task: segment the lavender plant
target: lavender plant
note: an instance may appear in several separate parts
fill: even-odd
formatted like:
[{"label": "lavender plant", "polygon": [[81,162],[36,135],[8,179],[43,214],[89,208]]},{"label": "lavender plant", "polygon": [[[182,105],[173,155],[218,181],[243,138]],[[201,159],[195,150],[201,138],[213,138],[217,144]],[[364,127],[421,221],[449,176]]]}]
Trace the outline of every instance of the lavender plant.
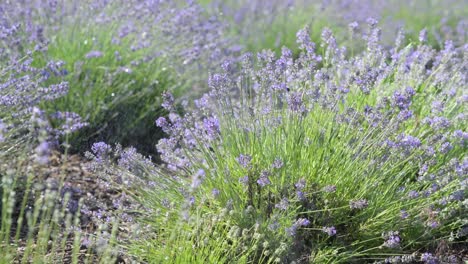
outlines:
[{"label": "lavender plant", "polygon": [[222,72],[209,77],[210,92],[194,102],[196,110],[179,116],[171,100],[162,105],[170,112],[168,118],[162,117],[155,122],[170,136],[157,143],[166,169],[149,173],[152,185],[140,193],[148,212],[146,220],[155,231],[143,238],[133,251],[144,261],[182,263],[188,259],[201,262],[220,255],[239,262],[272,263],[306,262],[315,263],[386,262],[395,260],[406,262],[418,260],[428,263],[433,260],[451,258],[459,262],[461,256],[431,255],[439,245],[457,246],[466,239],[466,143],[466,75],[466,46],[456,48],[448,39],[441,51],[434,50],[424,41],[404,46],[399,38],[391,50],[381,47],[376,20],[369,20],[366,53],[348,58],[346,47],[339,46],[330,29],[322,31],[323,56],[317,53],[306,29],[297,32],[297,42],[302,53],[295,59],[290,50],[284,47],[279,58],[267,50],[258,53],[255,61],[249,53],[243,57],[241,75],[231,75],[227,64]]},{"label": "lavender plant", "polygon": [[59,110],[79,114],[89,123],[88,127],[70,139],[73,147],[83,151],[94,142],[101,140],[129,145],[145,146],[141,151],[150,152],[154,149],[150,145],[161,136],[157,129],[143,129],[151,126],[154,114],[161,110],[158,108],[161,92],[170,89],[175,95],[196,94],[209,70],[220,64],[221,60],[233,55],[231,40],[223,37],[223,23],[214,16],[208,17],[202,8],[194,2],[183,3],[176,1],[58,1],[48,2],[31,0],[6,2],[1,4],[2,17],[20,33],[14,40],[5,40],[8,52],[22,54],[24,48],[39,43],[47,44],[47,50],[37,57],[37,63],[53,60],[62,60],[64,64],[58,76],[52,70],[43,73],[53,80],[63,80],[69,82],[69,92],[59,100],[42,105],[44,109],[50,112]]},{"label": "lavender plant", "polygon": [[[47,113],[40,108],[41,104],[55,100],[68,93],[68,82],[51,83],[51,76],[43,73],[60,74],[64,63],[51,61],[40,67],[36,66],[35,55],[43,51],[43,47],[39,45],[23,57],[18,58],[4,50],[0,54],[2,58],[9,57],[9,61],[2,66],[0,72],[0,217],[0,250],[2,254],[0,263],[19,262],[23,263],[78,262],[78,258],[82,256],[80,240],[84,235],[77,228],[81,220],[78,211],[80,202],[71,198],[63,188],[63,178],[58,179],[54,188],[42,182],[51,171],[45,172],[50,163],[52,152],[61,145],[65,150],[65,157],[68,149],[67,141],[59,141],[59,138],[66,138],[86,125],[77,114],[65,112],[55,112]],[[94,260],[106,263],[115,259],[114,245],[111,244],[104,250]],[[10,37],[15,38],[18,31],[11,31]],[[100,234],[96,232],[96,238],[103,239]],[[62,178],[67,172],[60,171]],[[113,240],[112,235],[106,240]]]}]

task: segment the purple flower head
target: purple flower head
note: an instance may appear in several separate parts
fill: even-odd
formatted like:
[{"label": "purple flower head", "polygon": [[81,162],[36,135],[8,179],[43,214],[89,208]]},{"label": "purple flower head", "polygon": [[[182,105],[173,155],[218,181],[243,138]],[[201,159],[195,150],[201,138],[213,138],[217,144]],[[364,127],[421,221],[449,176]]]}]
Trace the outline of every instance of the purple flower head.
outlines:
[{"label": "purple flower head", "polygon": [[92,145],[91,150],[99,160],[100,160],[108,156],[112,150],[111,146],[110,146],[103,142],[97,142]]},{"label": "purple flower head", "polygon": [[406,219],[410,216],[409,215],[406,210],[402,210],[401,209],[400,214],[401,219]]},{"label": "purple flower head", "polygon": [[453,149],[453,145],[449,142],[445,142],[443,143],[442,143],[439,149],[439,152],[443,154],[445,154],[449,152],[449,151]]},{"label": "purple flower head", "polygon": [[247,72],[253,69],[252,56],[253,58],[252,53],[248,52],[247,52],[242,55],[241,56],[240,60],[242,65],[242,69]]},{"label": "purple flower head", "polygon": [[305,188],[306,184],[306,182],[304,178],[301,178],[295,185],[295,186],[297,189],[298,190],[303,190],[301,189]]},{"label": "purple flower head", "polygon": [[298,45],[299,43],[299,48],[302,50],[304,50],[311,54],[314,53],[315,49],[315,44],[310,40],[309,29],[310,28],[306,27],[297,32],[296,37]]},{"label": "purple flower head", "polygon": [[306,218],[300,218],[296,220],[296,225],[299,226],[304,226],[302,227],[310,225],[311,222]]},{"label": "purple flower head", "polygon": [[456,142],[462,146],[464,146],[468,141],[468,133],[461,130],[456,130],[453,132],[453,136]]},{"label": "purple flower head", "polygon": [[238,163],[243,167],[245,168],[249,168],[251,167],[251,163],[252,157],[248,155],[246,155],[240,154],[240,155],[237,159]]},{"label": "purple flower head", "polygon": [[365,199],[359,199],[357,200],[353,200],[349,202],[349,205],[351,209],[364,209],[368,207],[368,201]]},{"label": "purple flower head", "polygon": [[104,54],[100,51],[91,51],[85,55],[86,59],[97,58],[104,56],[102,55]]},{"label": "purple flower head", "polygon": [[129,147],[122,151],[118,160],[118,163],[119,167],[129,170],[133,169],[138,162],[142,157],[137,151],[134,147]]},{"label": "purple flower head", "polygon": [[423,123],[426,124],[430,125],[433,129],[438,130],[443,130],[448,128],[451,126],[452,122],[448,119],[444,117],[436,116],[432,117],[427,117],[423,119]]},{"label": "purple flower head", "polygon": [[262,172],[258,180],[257,179],[257,183],[262,187],[265,187],[267,185],[271,184],[271,183],[269,179],[269,177],[268,179],[270,173],[267,171],[262,171]]},{"label": "purple flower head", "polygon": [[325,43],[330,47],[333,49],[336,49],[337,46],[335,37],[333,36],[333,32],[328,28],[324,28],[322,31],[321,36],[322,42],[322,46],[324,42]]},{"label": "purple flower head", "polygon": [[168,127],[169,125],[169,124],[166,118],[164,117],[160,117],[155,121],[156,125],[157,126],[163,128],[163,129]]},{"label": "purple flower head", "polygon": [[230,88],[230,80],[226,74],[213,74],[213,75],[209,77],[208,82],[209,88],[210,88],[213,95],[222,96],[224,96],[226,93]]},{"label": "purple flower head", "polygon": [[174,109],[174,105],[175,101],[173,96],[172,94],[168,92],[164,92],[162,95],[163,99],[163,103],[161,105],[163,108],[169,111],[175,110]]},{"label": "purple flower head", "polygon": [[220,193],[220,191],[218,189],[214,188],[212,190],[212,194],[214,198],[218,198]]},{"label": "purple flower head", "polygon": [[422,254],[420,260],[426,264],[437,264],[439,263],[436,257],[435,257],[430,253],[427,252]]},{"label": "purple flower head", "polygon": [[89,238],[88,236],[85,236],[81,238],[81,243],[80,241],[82,247],[89,248],[87,247],[91,246],[92,242]]},{"label": "purple flower head", "polygon": [[306,198],[304,192],[300,191],[296,191],[296,195],[297,197],[300,201],[304,201]]},{"label": "purple flower head", "polygon": [[207,135],[208,139],[209,140],[213,140],[219,135],[220,131],[219,122],[217,118],[213,117],[208,117],[210,118],[205,118],[203,121],[203,125]]},{"label": "purple flower head", "polygon": [[419,196],[419,192],[415,191],[416,190],[412,190],[408,193],[408,197],[412,199],[418,198]]},{"label": "purple flower head", "polygon": [[302,97],[303,97],[302,93],[298,92],[291,92],[288,98],[288,105],[290,110],[294,112],[297,112],[302,113],[306,111],[303,101]]},{"label": "purple flower head", "polygon": [[331,193],[336,191],[336,186],[334,185],[328,185],[329,186],[325,186],[323,189],[324,193],[325,192]]},{"label": "purple flower head", "polygon": [[350,30],[353,34],[356,31],[359,26],[359,23],[355,21],[348,24],[349,31]]},{"label": "purple flower head", "polygon": [[199,169],[196,173],[192,175],[192,181],[191,188],[195,189],[196,188],[200,185],[205,177],[205,171],[203,169]]},{"label": "purple flower head", "polygon": [[280,225],[276,219],[274,222],[268,225],[268,229],[272,231],[276,231],[280,226]]},{"label": "purple flower head", "polygon": [[244,177],[239,178],[239,182],[244,185],[247,185],[249,180],[249,177],[248,176],[244,176]]},{"label": "purple flower head", "polygon": [[284,211],[287,210],[289,206],[289,202],[287,198],[283,198],[279,203],[275,205],[275,208],[277,208]]},{"label": "purple flower head", "polygon": [[443,102],[439,101],[433,101],[431,105],[432,107],[431,111],[434,113],[439,113],[443,112],[444,108],[444,106]]},{"label": "purple flower head", "polygon": [[294,224],[287,228],[285,228],[285,230],[286,234],[287,234],[292,237],[294,237],[296,235],[298,226],[295,222]]},{"label": "purple flower head", "polygon": [[283,167],[284,165],[284,164],[281,158],[276,158],[272,165],[273,168],[279,169]]},{"label": "purple flower head", "polygon": [[333,236],[336,235],[337,232],[335,227],[333,226],[329,227],[324,227],[322,228],[322,232],[323,232],[329,235],[329,236]]},{"label": "purple flower head", "polygon": [[35,148],[35,152],[36,156],[35,160],[40,164],[47,164],[49,159],[50,151],[50,145],[47,141],[43,141]]},{"label": "purple flower head", "polygon": [[384,234],[384,238],[386,239],[384,243],[384,246],[390,248],[397,248],[400,246],[401,238],[399,235],[399,232],[395,231],[391,231],[386,234]]},{"label": "purple flower head", "polygon": [[397,107],[401,110],[408,110],[411,104],[412,94],[413,93],[407,93],[409,92],[402,93],[399,91],[395,91],[392,98],[393,100],[393,105]]},{"label": "purple flower head", "polygon": [[402,109],[398,115],[398,120],[403,121],[407,120],[413,117],[413,112],[410,110],[404,109],[403,111]]},{"label": "purple flower head", "polygon": [[207,108],[209,103],[209,96],[208,94],[204,94],[200,99],[196,100],[194,100],[195,105],[198,109],[203,110]]},{"label": "purple flower head", "polygon": [[194,196],[190,196],[188,200],[188,202],[189,206],[193,206],[195,204],[195,200],[196,201]]},{"label": "purple flower head", "polygon": [[397,146],[403,148],[412,149],[417,148],[421,146],[421,141],[417,138],[410,135],[399,134],[398,139]]},{"label": "purple flower head", "polygon": [[440,223],[438,221],[432,220],[428,222],[427,225],[427,226],[432,228],[434,229],[438,227],[439,227]]},{"label": "purple flower head", "polygon": [[419,39],[420,43],[426,43],[427,41],[428,34],[426,33],[428,33],[426,28],[425,28],[421,30],[419,34]]},{"label": "purple flower head", "polygon": [[378,20],[372,17],[368,17],[370,18],[367,18],[366,22],[370,27],[374,27],[378,24]]}]

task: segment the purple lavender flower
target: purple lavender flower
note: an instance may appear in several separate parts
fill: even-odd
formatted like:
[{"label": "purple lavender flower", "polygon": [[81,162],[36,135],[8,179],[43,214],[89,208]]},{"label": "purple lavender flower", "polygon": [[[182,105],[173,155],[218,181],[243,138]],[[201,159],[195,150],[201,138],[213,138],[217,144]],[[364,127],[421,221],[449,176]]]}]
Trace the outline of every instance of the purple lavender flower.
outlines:
[{"label": "purple lavender flower", "polygon": [[[289,202],[287,198],[283,198],[279,203],[275,205],[275,208],[277,208],[284,211],[288,209],[289,205]],[[264,187],[263,185],[262,187]]]},{"label": "purple lavender flower", "polygon": [[427,223],[427,227],[428,226],[434,229],[438,227],[440,224],[438,221],[435,220],[431,220]]},{"label": "purple lavender flower", "polygon": [[84,56],[88,59],[94,58],[98,58],[103,56],[103,53],[100,51],[94,50],[96,51],[91,51]]},{"label": "purple lavender flower", "polygon": [[354,21],[350,23],[349,22],[348,27],[352,34],[354,34],[358,27],[359,27],[359,23],[355,21]]},{"label": "purple lavender flower", "polygon": [[300,191],[296,191],[296,195],[298,199],[298,200],[303,201],[306,199],[304,192]]},{"label": "purple lavender flower", "polygon": [[278,169],[282,168],[284,164],[282,160],[283,159],[277,158],[276,158],[272,165],[272,167]]},{"label": "purple lavender flower", "polygon": [[421,30],[419,34],[419,38],[418,38],[420,42],[421,44],[422,42],[422,44],[427,42],[427,29],[425,28]]},{"label": "purple lavender flower", "polygon": [[404,121],[409,119],[413,117],[413,112],[411,110],[403,109],[405,110],[401,110],[397,117],[400,121]]},{"label": "purple lavender flower", "polygon": [[402,134],[398,136],[399,140],[397,144],[397,146],[404,148],[412,149],[417,148],[421,146],[421,141],[417,138],[410,135],[406,135]]},{"label": "purple lavender flower", "polygon": [[296,220],[296,225],[298,226],[302,226],[304,227],[310,225],[311,222],[306,218],[300,218]]},{"label": "purple lavender flower", "polygon": [[426,264],[437,264],[439,263],[436,257],[435,257],[430,253],[427,252],[422,254],[420,260]]},{"label": "purple lavender flower", "polygon": [[214,188],[212,190],[212,194],[214,198],[218,198],[220,194],[220,191],[218,189]]},{"label": "purple lavender flower", "polygon": [[247,185],[249,180],[249,177],[248,176],[244,176],[244,177],[239,178],[239,182],[244,185]]},{"label": "purple lavender flower", "polygon": [[415,191],[416,190],[412,190],[408,193],[408,197],[412,199],[416,199],[415,198],[419,197],[419,192]]},{"label": "purple lavender flower", "polygon": [[411,93],[402,93],[398,91],[395,91],[392,98],[393,100],[393,104],[401,110],[406,110],[410,107],[411,103],[411,99],[412,97]]},{"label": "purple lavender flower", "polygon": [[91,148],[92,152],[95,154],[98,159],[101,159],[108,156],[107,155],[112,151],[112,148],[110,146],[103,142],[96,142],[98,143],[94,143]]},{"label": "purple lavender flower", "polygon": [[288,105],[290,110],[294,112],[298,112],[301,113],[305,112],[306,109],[305,108],[302,97],[303,97],[302,93],[298,92],[293,92],[295,93],[291,93],[288,98]]},{"label": "purple lavender flower", "polygon": [[286,234],[287,234],[292,237],[294,237],[296,235],[298,226],[295,222],[294,224],[289,227],[285,228],[285,230]]},{"label": "purple lavender flower", "polygon": [[309,33],[309,29],[310,28],[306,27],[297,32],[296,37],[298,45],[299,43],[299,48],[306,51],[311,54],[314,53],[315,49],[315,45],[310,39]]},{"label": "purple lavender flower", "polygon": [[267,171],[262,171],[262,172],[258,180],[257,179],[257,183],[262,187],[265,187],[267,185],[271,184],[271,183],[268,177],[269,177],[269,172]]},{"label": "purple lavender flower", "polygon": [[462,146],[464,146],[468,141],[468,133],[461,130],[455,130],[453,133],[453,137],[454,137],[456,142]]},{"label": "purple lavender flower", "polygon": [[441,154],[446,154],[451,150],[453,149],[453,145],[449,142],[445,142],[443,143],[442,143],[439,149],[439,152],[443,153]]},{"label": "purple lavender flower", "polygon": [[169,126],[169,124],[166,119],[165,117],[160,117],[155,121],[157,122],[155,122],[157,126],[163,128],[163,129]]},{"label": "purple lavender flower", "polygon": [[323,189],[324,193],[325,192],[331,193],[336,192],[336,186],[334,185],[327,185],[329,186],[325,186]]},{"label": "purple lavender flower", "polygon": [[164,92],[162,95],[163,99],[163,103],[161,105],[163,108],[169,111],[173,111],[174,109],[174,105],[175,101],[173,96],[172,94],[168,92]]},{"label": "purple lavender flower", "polygon": [[329,236],[333,236],[336,235],[337,232],[335,227],[333,226],[329,227],[324,227],[322,228],[322,232],[323,232],[329,235]]},{"label": "purple lavender flower", "polygon": [[188,200],[188,202],[189,206],[193,206],[194,205],[196,200],[194,196],[190,196]]},{"label": "purple lavender flower", "polygon": [[200,185],[205,177],[205,171],[203,169],[199,169],[197,172],[192,175],[192,181],[191,188],[195,189],[196,188]]},{"label": "purple lavender flower", "polygon": [[243,167],[246,168],[250,168],[251,164],[252,157],[248,155],[246,155],[240,154],[240,155],[237,159],[238,163]]},{"label": "purple lavender flower", "polygon": [[357,200],[351,200],[349,203],[350,208],[353,209],[364,209],[368,207],[368,201],[365,199],[359,199]]},{"label": "purple lavender flower", "polygon": [[219,135],[220,131],[219,122],[217,118],[213,117],[208,117],[210,118],[205,118],[203,121],[203,125],[204,127],[209,140],[213,140]]},{"label": "purple lavender flower", "polygon": [[384,234],[384,238],[387,240],[384,242],[384,246],[390,248],[398,248],[400,245],[401,239],[399,235],[399,232],[395,231],[390,231],[392,232],[388,232],[388,234]]},{"label": "purple lavender flower", "polygon": [[306,182],[304,178],[301,178],[295,185],[295,186],[297,189],[298,190],[303,190],[301,189],[305,188],[306,184]]},{"label": "purple lavender flower", "polygon": [[47,164],[49,160],[50,150],[50,144],[46,141],[42,141],[35,149],[35,153],[36,157],[35,160],[40,164]]},{"label": "purple lavender flower", "polygon": [[400,212],[400,216],[402,219],[406,219],[410,216],[409,215],[406,210],[401,210]]},{"label": "purple lavender flower", "polygon": [[208,94],[204,94],[200,99],[196,100],[194,100],[195,105],[198,109],[203,110],[207,108],[209,103],[209,96]]}]

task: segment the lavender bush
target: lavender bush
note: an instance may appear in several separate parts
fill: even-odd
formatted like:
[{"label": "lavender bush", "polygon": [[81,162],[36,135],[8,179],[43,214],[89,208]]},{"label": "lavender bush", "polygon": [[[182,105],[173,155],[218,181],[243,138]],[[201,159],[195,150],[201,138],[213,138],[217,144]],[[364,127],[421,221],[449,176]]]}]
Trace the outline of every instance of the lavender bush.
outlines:
[{"label": "lavender bush", "polygon": [[456,264],[460,257],[446,255],[448,251],[431,258],[425,251],[433,251],[442,244],[455,246],[466,238],[466,188],[467,174],[465,118],[466,102],[466,47],[455,48],[449,40],[441,51],[433,50],[424,40],[407,46],[399,39],[390,51],[379,45],[379,29],[374,21],[369,21],[366,53],[348,59],[345,47],[338,46],[332,32],[326,28],[322,33],[323,56],[315,53],[315,46],[305,29],[296,33],[301,54],[296,60],[289,49],[283,48],[279,59],[270,50],[258,53],[256,62],[248,53],[243,58],[242,75],[232,77],[226,64],[222,73],[211,75],[209,79],[210,92],[194,102],[197,109],[182,116],[176,113],[170,101],[163,105],[170,113],[168,118],[162,117],[155,122],[170,136],[157,144],[167,171],[150,171],[152,185],[144,191],[143,202],[149,209],[148,220],[155,231],[141,238],[141,244],[133,250],[143,261],[172,263],[199,262],[208,259],[223,262],[221,256],[241,262],[270,263],[309,262],[317,263],[382,262],[397,261],[409,263],[418,260],[428,263],[432,259],[452,258]]},{"label": "lavender bush", "polygon": [[153,147],[149,146],[159,138],[160,131],[153,129],[144,129],[151,126],[154,114],[161,110],[158,108],[161,93],[166,90],[170,90],[175,94],[197,94],[209,71],[234,54],[230,38],[223,38],[223,23],[214,16],[209,17],[200,6],[194,2],[180,3],[173,1],[94,1],[82,3],[82,1],[31,1],[21,1],[5,2],[0,7],[1,12],[6,24],[13,25],[18,33],[16,38],[5,40],[8,52],[23,55],[23,50],[29,46],[39,43],[47,46],[47,50],[35,58],[39,61],[61,60],[64,64],[58,76],[53,71],[45,71],[44,75],[54,80],[67,81],[69,85],[69,92],[59,100],[42,105],[48,112],[57,110],[76,113],[89,122],[89,126],[70,139],[74,149],[84,150],[98,139],[128,145],[138,145],[145,152],[151,152]]},{"label": "lavender bush", "polygon": [[[25,50],[2,49],[0,55],[3,59],[0,70],[0,236],[1,263],[19,262],[24,263],[46,263],[69,262],[78,263],[79,258],[108,263],[116,260],[114,245],[110,243],[94,257],[89,246],[87,251],[88,257],[83,258],[81,242],[85,234],[79,231],[81,220],[79,209],[84,202],[71,197],[64,187],[63,182],[68,173],[67,164],[62,165],[58,176],[51,172],[50,167],[53,152],[62,147],[65,158],[70,147],[67,140],[73,132],[87,126],[76,113],[55,111],[49,113],[41,109],[43,104],[49,104],[61,97],[66,96],[69,91],[69,82],[53,82],[53,77],[62,76],[64,69],[64,62],[58,61],[38,62],[37,57],[47,49],[41,44],[37,44],[31,51]],[[106,232],[104,226],[90,236],[89,241],[113,241],[115,234],[105,236],[100,234]],[[21,38],[20,31],[9,28],[3,23],[2,33],[11,39]],[[22,51],[24,56],[20,57]]]}]

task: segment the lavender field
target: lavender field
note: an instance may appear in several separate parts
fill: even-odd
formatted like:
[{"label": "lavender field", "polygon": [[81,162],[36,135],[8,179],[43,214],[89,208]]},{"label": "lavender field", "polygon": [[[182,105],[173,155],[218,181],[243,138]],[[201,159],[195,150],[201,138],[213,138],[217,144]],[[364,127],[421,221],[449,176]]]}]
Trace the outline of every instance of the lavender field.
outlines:
[{"label": "lavender field", "polygon": [[306,263],[385,263],[468,264],[468,2],[464,0],[26,0],[0,0],[0,263],[174,263],[178,264],[271,263],[299,264]]}]

